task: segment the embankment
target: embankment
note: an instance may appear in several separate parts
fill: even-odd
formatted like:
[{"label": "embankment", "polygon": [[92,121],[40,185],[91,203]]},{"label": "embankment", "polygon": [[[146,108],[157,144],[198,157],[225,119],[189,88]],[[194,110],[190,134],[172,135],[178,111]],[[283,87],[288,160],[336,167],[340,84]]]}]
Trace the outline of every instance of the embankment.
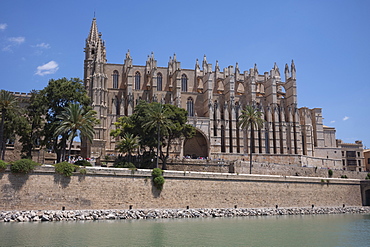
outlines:
[{"label": "embankment", "polygon": [[181,208],[236,208],[281,207],[325,207],[362,206],[361,180],[352,179],[300,177],[294,176],[250,175],[222,173],[209,173],[174,171],[164,171],[165,183],[161,192],[152,185],[151,170],[137,170],[101,168],[93,167],[87,169],[87,175],[75,174],[69,178],[55,173],[53,166],[42,166],[30,174],[13,174],[8,171],[0,174],[0,210],[59,210],[63,208],[67,210],[96,209],[158,209]]}]

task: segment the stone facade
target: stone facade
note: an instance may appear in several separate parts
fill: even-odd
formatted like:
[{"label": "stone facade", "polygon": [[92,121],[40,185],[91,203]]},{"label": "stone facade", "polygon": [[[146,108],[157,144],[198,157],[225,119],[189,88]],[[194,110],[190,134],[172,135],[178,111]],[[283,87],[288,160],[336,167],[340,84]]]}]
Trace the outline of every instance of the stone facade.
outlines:
[{"label": "stone facade", "polygon": [[364,153],[362,141],[355,141],[355,143],[343,143],[342,140],[337,140],[337,144],[340,149],[341,149],[342,159],[342,163],[343,169],[351,171],[366,171],[366,166],[364,157]]},{"label": "stone facade", "polygon": [[366,171],[370,172],[370,149],[366,149],[365,151],[364,149],[364,159]]},{"label": "stone facade", "polygon": [[[276,63],[269,72],[260,73],[256,65],[249,70],[241,71],[238,64],[221,69],[216,61],[214,68],[204,55],[202,62],[196,61],[194,69],[183,69],[175,54],[170,60],[167,67],[158,67],[153,53],[147,57],[146,65],[134,65],[129,50],[122,64],[107,64],[105,44],[97,27],[96,19],[94,17],[85,47],[84,76],[84,83],[93,102],[93,107],[102,122],[95,129],[96,133],[92,145],[84,144],[83,153],[87,156],[98,158],[108,154],[115,154],[115,139],[110,136],[110,131],[119,117],[132,114],[134,108],[140,100],[173,104],[188,111],[188,123],[193,125],[197,130],[197,134],[193,139],[181,141],[172,147],[172,157],[179,157],[187,156],[196,157],[208,157],[214,159],[239,159],[246,153],[296,155],[319,158],[322,165],[327,166],[326,161],[330,159],[330,165],[340,166],[341,162],[340,150],[335,144],[335,129],[323,126],[321,109],[297,108],[297,97],[296,68],[293,60],[290,65],[286,64],[282,76]],[[249,147],[251,135],[237,127],[239,114],[246,105],[252,105],[264,113],[265,124],[262,129],[253,133],[254,145]]]}]

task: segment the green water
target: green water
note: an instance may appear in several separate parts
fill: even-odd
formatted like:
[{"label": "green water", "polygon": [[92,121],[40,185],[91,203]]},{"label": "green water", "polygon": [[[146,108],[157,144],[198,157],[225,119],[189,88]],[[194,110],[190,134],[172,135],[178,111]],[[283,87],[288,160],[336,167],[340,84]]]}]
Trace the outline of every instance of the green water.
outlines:
[{"label": "green water", "polygon": [[370,246],[370,215],[345,215],[285,216],[245,217],[233,218],[217,218],[154,220],[127,220],[105,221],[63,222],[13,223],[0,223],[0,246],[7,246]]}]

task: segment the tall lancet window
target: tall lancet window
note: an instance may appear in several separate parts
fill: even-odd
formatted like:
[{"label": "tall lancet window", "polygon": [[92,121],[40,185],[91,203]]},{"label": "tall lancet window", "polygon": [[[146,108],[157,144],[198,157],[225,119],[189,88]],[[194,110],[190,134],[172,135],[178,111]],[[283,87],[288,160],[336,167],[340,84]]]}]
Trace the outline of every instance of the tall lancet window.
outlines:
[{"label": "tall lancet window", "polygon": [[118,88],[119,74],[117,70],[116,69],[113,73],[113,88],[116,89]]},{"label": "tall lancet window", "polygon": [[187,106],[188,116],[194,116],[194,103],[192,98],[190,96],[187,100]]},{"label": "tall lancet window", "polygon": [[140,83],[141,77],[140,72],[136,72],[135,75],[134,79],[135,81],[135,89],[138,90],[140,89]]},{"label": "tall lancet window", "polygon": [[162,80],[163,78],[161,73],[158,73],[157,76],[157,91],[162,91]]},{"label": "tall lancet window", "polygon": [[187,81],[188,83],[188,79],[186,75],[184,73],[181,78],[181,91],[183,92],[187,92],[188,88]]}]

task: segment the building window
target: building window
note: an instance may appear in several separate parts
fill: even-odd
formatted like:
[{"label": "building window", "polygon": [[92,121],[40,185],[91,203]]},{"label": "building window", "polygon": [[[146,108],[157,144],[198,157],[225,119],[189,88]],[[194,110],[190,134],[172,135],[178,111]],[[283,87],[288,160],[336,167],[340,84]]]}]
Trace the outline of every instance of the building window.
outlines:
[{"label": "building window", "polygon": [[356,160],[347,160],[347,165],[350,166],[356,166],[357,165]]},{"label": "building window", "polygon": [[354,151],[347,151],[346,154],[347,154],[346,157],[356,157],[356,152]]},{"label": "building window", "polygon": [[192,98],[190,96],[187,101],[187,106],[188,116],[194,116],[194,103]]},{"label": "building window", "polygon": [[368,158],[368,164],[370,164],[370,158]]},{"label": "building window", "polygon": [[136,90],[140,90],[140,83],[141,77],[140,72],[136,72],[135,75],[135,79],[134,77],[135,83],[135,88]]},{"label": "building window", "polygon": [[361,166],[361,160],[358,160],[358,166]]},{"label": "building window", "polygon": [[162,91],[162,80],[163,78],[161,73],[158,73],[157,76],[157,91]]},{"label": "building window", "polygon": [[183,92],[187,92],[188,88],[187,89],[188,85],[187,86],[188,79],[187,77],[184,73],[181,78],[181,91]]},{"label": "building window", "polygon": [[357,152],[357,157],[360,157],[360,152]]},{"label": "building window", "polygon": [[119,74],[117,70],[116,69],[113,73],[113,88],[116,89],[118,88]]}]

